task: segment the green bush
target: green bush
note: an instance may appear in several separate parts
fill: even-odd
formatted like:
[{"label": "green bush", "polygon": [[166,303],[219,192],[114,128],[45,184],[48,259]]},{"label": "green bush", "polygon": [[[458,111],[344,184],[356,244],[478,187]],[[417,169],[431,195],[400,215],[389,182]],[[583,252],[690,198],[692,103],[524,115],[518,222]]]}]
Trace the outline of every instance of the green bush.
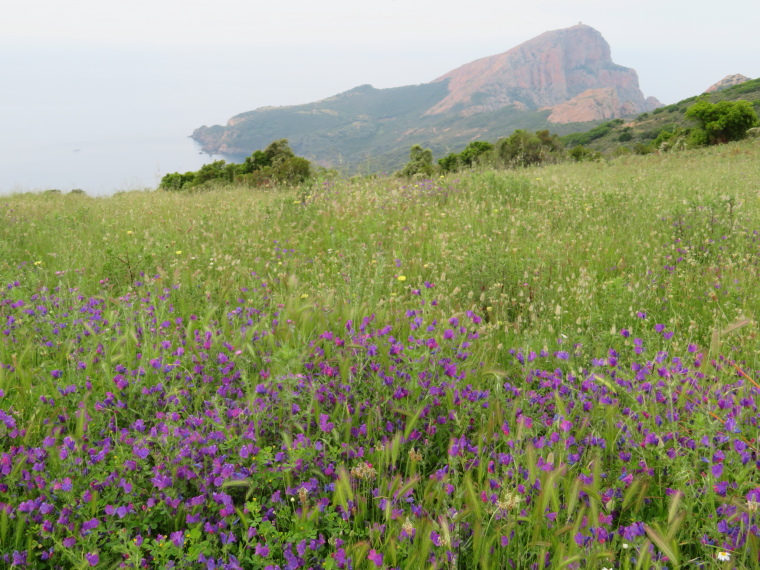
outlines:
[{"label": "green bush", "polygon": [[649,154],[653,152],[653,148],[651,144],[647,144],[640,142],[635,144],[632,150],[635,154],[644,155]]},{"label": "green bush", "polygon": [[603,123],[584,133],[574,133],[561,137],[561,142],[566,146],[587,145],[593,141],[603,137],[612,131],[616,127],[621,125],[625,122],[621,119],[617,119],[612,121]]},{"label": "green bush", "polygon": [[298,184],[302,183],[311,177],[311,163],[303,157],[293,156],[283,161],[277,162],[273,168],[274,176],[276,180],[290,184]]},{"label": "green bush", "polygon": [[494,150],[496,158],[507,166],[529,166],[558,160],[563,156],[564,146],[558,135],[549,133],[548,129],[533,133],[523,130],[516,130],[508,137],[498,141]]},{"label": "green bush", "polygon": [[423,149],[420,145],[416,144],[410,148],[410,160],[396,175],[409,178],[416,176],[420,176],[431,177],[434,171],[432,150],[428,149]]},{"label": "green bush", "polygon": [[460,154],[452,153],[437,161],[442,172],[454,172],[463,167],[470,167],[476,164],[482,156],[493,149],[494,145],[490,143],[482,141],[472,141],[467,146]]},{"label": "green bush", "polygon": [[458,171],[460,167],[460,155],[456,153],[451,153],[437,161],[442,172],[446,173]]},{"label": "green bush", "polygon": [[578,162],[585,162],[597,160],[601,159],[602,157],[601,153],[587,148],[582,145],[579,145],[570,150],[568,154],[573,161]]},{"label": "green bush", "polygon": [[311,163],[305,158],[297,157],[290,147],[287,139],[280,139],[271,143],[263,150],[258,150],[244,160],[243,164],[230,163],[220,160],[204,165],[198,171],[181,174],[177,172],[165,175],[160,182],[159,189],[173,191],[196,189],[207,186],[211,183],[232,184],[247,186],[259,186],[275,184],[301,184],[312,176]]},{"label": "green bush", "polygon": [[719,144],[739,140],[745,137],[748,130],[758,124],[758,116],[750,103],[744,100],[734,101],[721,101],[717,103],[711,103],[705,99],[699,99],[686,113],[686,117],[695,120],[706,134],[708,144]]}]

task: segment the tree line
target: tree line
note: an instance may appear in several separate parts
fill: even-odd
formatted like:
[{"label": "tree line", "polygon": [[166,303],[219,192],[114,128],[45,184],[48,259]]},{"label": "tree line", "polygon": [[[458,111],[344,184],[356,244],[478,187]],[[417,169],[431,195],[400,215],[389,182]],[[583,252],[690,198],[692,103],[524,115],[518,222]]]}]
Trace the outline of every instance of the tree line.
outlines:
[{"label": "tree line", "polygon": [[312,176],[313,170],[310,161],[302,157],[296,156],[286,138],[271,142],[264,150],[258,150],[244,160],[242,164],[228,163],[224,160],[219,160],[203,166],[197,171],[182,173],[177,172],[165,175],[159,185],[159,189],[173,191],[197,189],[214,184],[224,184],[257,187],[278,184],[298,184],[306,181]]},{"label": "tree line", "polygon": [[[418,145],[411,146],[409,160],[396,174],[401,177],[430,177],[437,172],[445,174],[473,167],[478,164],[510,168],[523,167],[567,160],[584,161],[601,159],[602,154],[584,145],[607,134],[615,127],[624,124],[620,118],[598,126],[585,133],[575,133],[561,138],[547,130],[533,132],[518,130],[492,144],[484,141],[472,141],[459,153],[451,153],[434,163],[433,152]],[[313,177],[314,169],[307,159],[295,155],[286,138],[271,142],[264,150],[257,150],[240,164],[219,160],[203,166],[197,171],[166,174],[161,181],[158,189],[173,191],[197,189],[219,184],[255,187],[275,185],[291,185],[303,183]],[[723,143],[743,139],[749,130],[758,125],[757,113],[749,102],[743,100],[712,103],[704,99],[699,99],[685,111],[685,116],[694,121],[695,127],[659,131],[651,143],[645,145],[640,143],[633,149],[621,149],[642,154],[654,151],[665,151]],[[629,130],[625,129],[618,139],[622,142],[624,136],[632,137]]]},{"label": "tree line", "polygon": [[[584,146],[608,134],[616,127],[624,124],[621,118],[597,126],[586,133],[576,133],[562,137],[545,130],[534,132],[516,130],[508,137],[500,139],[494,144],[482,141],[472,141],[461,153],[451,153],[434,163],[432,151],[417,145],[411,146],[409,163],[396,173],[399,177],[431,177],[435,172],[448,173],[472,167],[477,164],[511,168],[558,162],[564,160],[585,161],[602,159],[602,153]],[[745,138],[749,130],[758,125],[758,117],[751,103],[743,100],[712,103],[704,99],[698,99],[684,114],[695,122],[695,127],[659,131],[650,144],[639,143],[632,150],[622,147],[617,152],[635,152],[641,154],[657,151],[665,151],[725,143]],[[620,142],[632,140],[629,128],[620,135]]]}]

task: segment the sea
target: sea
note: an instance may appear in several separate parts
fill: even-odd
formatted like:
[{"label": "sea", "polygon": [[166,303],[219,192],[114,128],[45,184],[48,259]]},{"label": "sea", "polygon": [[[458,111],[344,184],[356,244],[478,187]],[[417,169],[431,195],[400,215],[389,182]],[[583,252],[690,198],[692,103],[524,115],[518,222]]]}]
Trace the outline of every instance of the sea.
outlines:
[{"label": "sea", "polygon": [[0,195],[56,189],[65,192],[78,188],[93,196],[107,196],[121,191],[155,189],[167,173],[192,171],[211,161],[227,158],[204,153],[190,137],[194,129],[202,125],[224,124],[233,115],[263,106],[306,103],[353,87],[359,78],[347,73],[344,81],[325,81],[322,69],[302,54],[309,52],[302,45],[281,45],[271,57],[272,45],[127,45],[64,41],[0,41]]},{"label": "sea", "polygon": [[156,188],[164,174],[199,169],[203,164],[226,157],[206,155],[190,137],[194,129],[203,125],[225,124],[233,115],[264,106],[294,105],[319,100],[367,83],[379,88],[426,82],[477,56],[494,52],[494,46],[474,44],[463,50],[461,45],[392,42],[349,46],[339,42],[303,43],[294,42],[270,43],[220,44],[216,42],[130,44],[69,40],[0,38],[0,194],[80,189],[94,196],[107,196],[120,191]]},{"label": "sea", "polygon": [[129,138],[77,140],[73,139],[65,142],[1,149],[0,170],[0,194],[57,189],[65,192],[75,189],[81,189],[93,196],[102,196],[121,191],[155,189],[164,175],[171,172],[184,172],[198,169],[207,162],[224,158],[203,153],[191,139],[179,133],[175,136],[152,136]]}]

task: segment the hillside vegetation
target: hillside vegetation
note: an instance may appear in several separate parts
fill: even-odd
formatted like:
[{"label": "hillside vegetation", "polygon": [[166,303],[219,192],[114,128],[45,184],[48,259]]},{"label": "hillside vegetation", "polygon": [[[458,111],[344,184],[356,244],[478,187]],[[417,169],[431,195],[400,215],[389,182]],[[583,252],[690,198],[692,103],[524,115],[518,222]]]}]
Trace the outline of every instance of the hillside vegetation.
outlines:
[{"label": "hillside vegetation", "polygon": [[[500,54],[487,56],[460,66],[428,83],[385,89],[363,85],[313,103],[283,107],[265,107],[234,115],[225,125],[201,126],[191,135],[207,153],[222,154],[237,162],[276,139],[288,138],[296,153],[324,167],[337,169],[345,174],[363,174],[395,171],[403,165],[408,148],[416,144],[430,148],[435,155],[452,153],[477,138],[494,142],[518,129],[529,130],[551,129],[561,135],[593,127],[604,117],[617,117],[652,109],[660,104],[655,98],[645,98],[639,87],[636,72],[612,62],[610,47],[600,32],[586,25],[580,25],[546,32]],[[585,122],[566,125],[568,120]]]},{"label": "hillside vegetation", "polygon": [[747,141],[694,150],[508,170],[480,168],[423,180],[386,177],[323,181],[270,189],[219,186],[202,192],[134,192],[96,199],[80,194],[15,195],[3,199],[0,228],[0,566],[35,568],[189,568],[193,569],[402,568],[758,568],[760,347],[757,322],[760,296],[760,143]]},{"label": "hillside vegetation", "polygon": [[618,119],[600,124],[587,131],[570,134],[562,137],[563,142],[569,147],[580,145],[609,154],[625,153],[626,151],[642,153],[651,152],[658,149],[655,141],[664,133],[673,133],[679,130],[683,131],[692,129],[697,123],[686,116],[687,111],[700,99],[714,104],[723,101],[737,101],[744,100],[751,103],[756,112],[760,113],[760,79],[755,79],[717,92],[688,98],[676,103],[656,109],[650,113],[644,113],[633,119]]}]

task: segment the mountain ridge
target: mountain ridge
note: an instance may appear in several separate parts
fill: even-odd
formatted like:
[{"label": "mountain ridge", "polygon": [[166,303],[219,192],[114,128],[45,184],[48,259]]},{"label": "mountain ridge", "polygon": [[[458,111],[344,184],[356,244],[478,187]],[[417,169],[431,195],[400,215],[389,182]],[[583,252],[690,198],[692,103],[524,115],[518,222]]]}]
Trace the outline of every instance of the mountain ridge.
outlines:
[{"label": "mountain ridge", "polygon": [[503,53],[485,57],[463,65],[427,83],[383,89],[363,85],[315,102],[285,107],[265,107],[234,115],[225,126],[199,127],[192,136],[206,152],[236,157],[245,156],[278,138],[288,138],[295,151],[325,166],[355,169],[357,165],[375,161],[375,168],[396,168],[405,158],[410,145],[420,143],[438,152],[447,152],[476,139],[496,140],[520,128],[535,130],[547,127],[561,134],[589,128],[600,121],[652,110],[661,104],[655,99],[646,99],[640,89],[636,71],[613,63],[609,45],[598,31],[585,24],[546,32]]}]

